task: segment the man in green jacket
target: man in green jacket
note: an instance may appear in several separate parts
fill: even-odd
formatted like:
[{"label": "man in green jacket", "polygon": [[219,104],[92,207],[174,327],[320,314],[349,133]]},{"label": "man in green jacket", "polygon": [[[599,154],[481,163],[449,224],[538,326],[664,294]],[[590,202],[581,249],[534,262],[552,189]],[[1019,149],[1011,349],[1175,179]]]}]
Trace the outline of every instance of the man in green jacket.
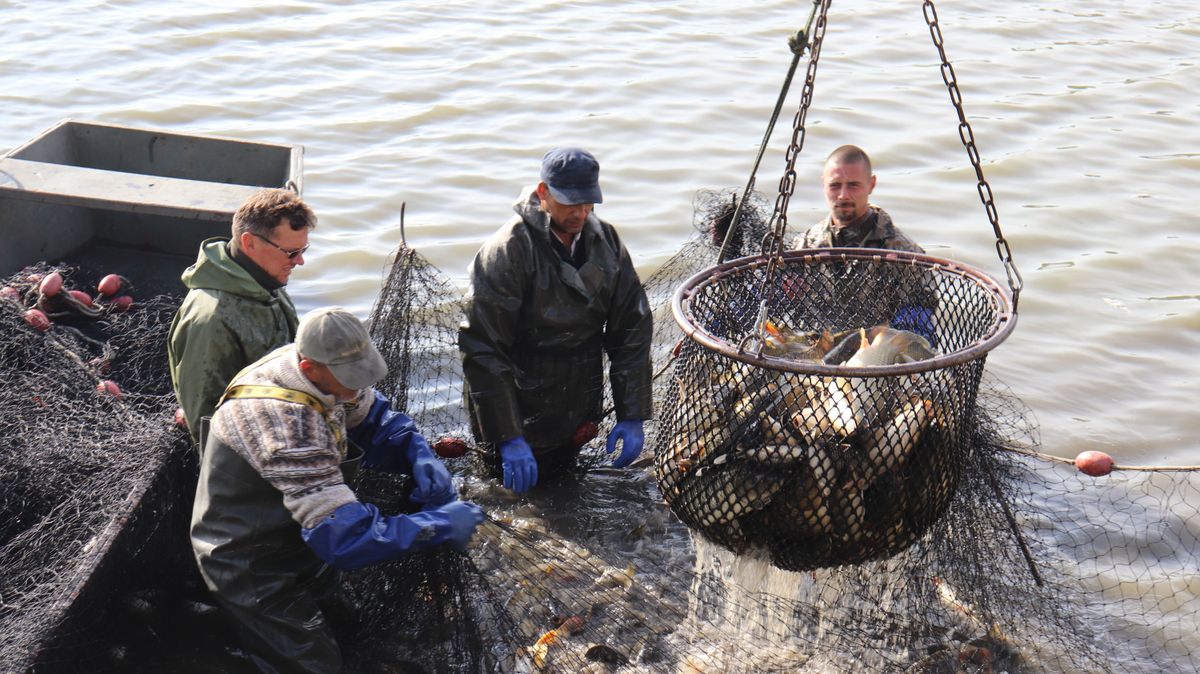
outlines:
[{"label": "man in green jacket", "polygon": [[197,260],[181,277],[189,291],[173,320],[168,339],[169,366],[174,389],[194,441],[200,443],[201,420],[211,415],[225,387],[239,371],[272,350],[294,340],[298,322],[295,308],[284,288],[294,267],[303,264],[310,230],[317,225],[313,211],[293,192],[282,189],[264,189],[249,197],[234,214],[231,239],[213,238],[202,242]]}]

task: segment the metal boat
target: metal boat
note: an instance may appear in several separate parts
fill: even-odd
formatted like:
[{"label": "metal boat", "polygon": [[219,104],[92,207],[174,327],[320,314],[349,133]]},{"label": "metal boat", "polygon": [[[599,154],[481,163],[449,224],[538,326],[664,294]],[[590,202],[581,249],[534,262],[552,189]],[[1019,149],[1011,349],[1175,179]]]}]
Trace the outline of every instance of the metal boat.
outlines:
[{"label": "metal boat", "polygon": [[[202,239],[229,234],[233,214],[248,195],[265,186],[302,190],[302,147],[81,121],[67,119],[0,157],[0,279],[38,262],[104,270],[136,279],[140,294],[184,294],[180,273],[193,262]],[[195,466],[188,452],[161,450],[147,453],[158,464],[145,482],[137,485],[63,576],[49,580],[60,588],[53,604],[40,608],[36,623],[44,626],[35,648],[19,653],[0,652],[3,671],[81,671],[113,667],[110,640],[118,598],[150,574],[181,578],[196,574],[186,544],[186,520],[195,486]]]}]

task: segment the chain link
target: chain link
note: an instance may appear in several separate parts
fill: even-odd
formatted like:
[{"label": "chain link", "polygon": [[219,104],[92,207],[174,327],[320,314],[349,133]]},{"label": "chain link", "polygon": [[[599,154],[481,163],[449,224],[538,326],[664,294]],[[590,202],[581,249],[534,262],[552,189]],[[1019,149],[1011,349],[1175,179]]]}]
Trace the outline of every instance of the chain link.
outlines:
[{"label": "chain link", "polygon": [[[818,8],[815,25],[811,33],[809,51],[810,55],[799,108],[793,120],[793,134],[785,155],[786,166],[779,185],[779,192],[772,218],[774,225],[764,237],[761,246],[762,253],[768,258],[766,270],[759,291],[759,320],[750,335],[762,335],[764,330],[765,313],[774,285],[773,281],[784,247],[784,237],[787,225],[787,209],[796,184],[796,161],[802,149],[806,133],[804,125],[812,99],[817,68],[827,22],[827,13],[832,0],[814,0],[814,6]],[[740,351],[745,349],[746,343],[739,345]]]},{"label": "chain link", "polygon": [[818,11],[812,32],[809,51],[810,55],[799,107],[793,121],[793,134],[785,155],[785,170],[781,178],[775,207],[772,217],[774,226],[763,239],[761,252],[771,256],[768,269],[768,279],[778,256],[783,250],[783,239],[787,225],[787,212],[790,199],[794,192],[796,181],[795,163],[803,147],[806,135],[805,122],[812,100],[817,67],[827,23],[827,13],[832,0],[814,0],[814,5],[818,6]]},{"label": "chain link", "polygon": [[984,176],[979,153],[972,130],[962,105],[962,97],[953,68],[946,55],[943,38],[937,18],[936,8],[931,0],[924,0],[923,11],[934,44],[941,60],[940,70],[951,100],[959,119],[959,138],[966,149],[977,178],[977,190],[996,237],[996,251],[1005,271],[1010,289],[1012,293],[1013,310],[1016,311],[1020,292],[1023,287],[1023,280],[1012,259],[1010,247],[1002,231],[991,188]]},{"label": "chain link", "polygon": [[[744,337],[739,344],[739,352],[746,352],[752,342],[756,344],[760,353],[764,344],[765,324],[770,295],[774,287],[773,280],[784,249],[784,237],[787,225],[787,209],[796,184],[795,164],[804,144],[806,133],[804,124],[811,104],[817,67],[827,23],[827,13],[832,0],[812,0],[816,13],[816,20],[810,36],[809,51],[810,55],[799,107],[793,121],[793,134],[785,155],[786,167],[779,184],[779,192],[772,217],[773,226],[764,237],[761,244],[761,251],[767,258],[767,266],[759,291],[759,310],[755,328]],[[794,52],[799,45],[792,45]]]}]

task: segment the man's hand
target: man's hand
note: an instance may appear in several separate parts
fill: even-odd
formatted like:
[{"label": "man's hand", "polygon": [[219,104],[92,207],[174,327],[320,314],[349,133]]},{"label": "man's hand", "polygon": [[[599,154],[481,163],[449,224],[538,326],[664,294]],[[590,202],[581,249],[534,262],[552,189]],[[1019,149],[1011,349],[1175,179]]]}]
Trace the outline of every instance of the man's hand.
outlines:
[{"label": "man's hand", "polygon": [[500,443],[499,448],[503,472],[503,482],[504,486],[518,493],[524,493],[537,484],[538,475],[537,464],[530,447],[522,435]]},{"label": "man's hand", "polygon": [[417,454],[412,463],[412,476],[416,483],[416,488],[409,497],[414,501],[431,506],[438,506],[454,501],[457,497],[451,475],[442,462],[427,448],[423,448]]},{"label": "man's hand", "polygon": [[617,468],[625,467],[639,456],[642,450],[644,443],[643,420],[624,420],[618,422],[610,432],[607,441],[606,452],[610,454],[615,450],[618,441],[622,442],[622,449],[620,453],[613,461],[613,466]]}]

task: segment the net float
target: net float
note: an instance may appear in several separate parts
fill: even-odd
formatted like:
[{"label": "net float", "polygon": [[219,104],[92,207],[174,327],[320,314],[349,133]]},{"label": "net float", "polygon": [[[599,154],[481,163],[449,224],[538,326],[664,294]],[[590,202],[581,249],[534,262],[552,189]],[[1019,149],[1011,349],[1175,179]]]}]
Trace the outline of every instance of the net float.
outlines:
[{"label": "net float", "polygon": [[122,313],[130,310],[133,306],[134,302],[132,297],[127,295],[123,295],[112,298],[108,305],[110,310],[109,311]]},{"label": "net float", "polygon": [[117,274],[108,274],[100,280],[96,287],[101,296],[108,297],[113,297],[124,287],[129,285],[128,280]]},{"label": "net float", "polygon": [[598,426],[595,421],[587,420],[580,424],[575,430],[571,438],[572,446],[577,449],[588,443],[598,435]]},{"label": "net float", "polygon": [[186,430],[188,427],[186,417],[182,408],[176,408],[174,415],[174,422],[176,426]]},{"label": "net float", "polygon": [[30,309],[23,313],[24,321],[32,327],[40,331],[44,332],[50,329],[51,325],[51,321],[45,313],[38,309]]},{"label": "net float", "polygon": [[432,448],[439,457],[446,458],[458,458],[463,456],[468,452],[472,452],[484,454],[482,450],[471,446],[460,438],[448,436],[439,439],[433,443]]},{"label": "net float", "polygon": [[111,380],[105,379],[99,381],[97,384],[96,389],[98,393],[111,395],[118,399],[122,397],[122,393],[118,385]]},{"label": "net float", "polygon": [[111,362],[108,358],[102,357],[96,357],[88,360],[88,366],[101,375],[105,375],[109,373],[111,369]]},{"label": "net float", "polygon": [[63,287],[63,276],[58,272],[51,272],[41,279],[39,286],[39,293],[46,297],[54,297],[59,294]]},{"label": "net float", "polygon": [[1110,456],[1103,452],[1092,450],[1079,453],[1074,461],[1076,468],[1081,472],[1087,475],[1095,477],[1101,477],[1110,474],[1114,467],[1114,461]]},{"label": "net float", "polygon": [[73,289],[68,291],[68,294],[77,302],[85,307],[92,307],[94,303],[92,297],[83,291]]},{"label": "net float", "polygon": [[21,293],[17,288],[10,286],[0,287],[0,300],[10,300],[19,304],[21,300]]}]

